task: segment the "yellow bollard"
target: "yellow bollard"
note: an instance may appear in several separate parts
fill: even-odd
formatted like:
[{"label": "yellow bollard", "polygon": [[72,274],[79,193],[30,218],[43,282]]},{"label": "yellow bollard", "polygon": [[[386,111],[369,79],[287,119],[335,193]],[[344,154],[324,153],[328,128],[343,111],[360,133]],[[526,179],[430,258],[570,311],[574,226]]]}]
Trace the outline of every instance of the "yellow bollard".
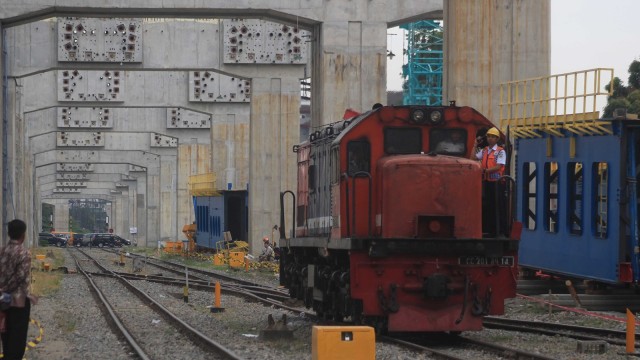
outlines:
[{"label": "yellow bollard", "polygon": [[185,285],[183,288],[183,301],[186,303],[188,303],[188,297],[189,293],[188,286]]},{"label": "yellow bollard", "polygon": [[221,307],[221,294],[220,283],[216,281],[215,286],[215,295],[214,306],[211,307],[210,310],[212,313],[216,313],[224,311],[224,308]]},{"label": "yellow bollard", "polygon": [[627,315],[627,319],[626,326],[627,324],[626,335],[626,353],[631,354],[635,352],[635,317],[633,313],[628,309],[626,311]]}]

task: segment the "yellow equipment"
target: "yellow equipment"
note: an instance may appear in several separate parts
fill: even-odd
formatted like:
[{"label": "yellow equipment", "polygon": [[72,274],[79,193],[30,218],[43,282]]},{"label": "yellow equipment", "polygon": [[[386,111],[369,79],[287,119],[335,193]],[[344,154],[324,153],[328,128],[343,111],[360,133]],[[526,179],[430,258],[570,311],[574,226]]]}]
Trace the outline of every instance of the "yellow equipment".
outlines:
[{"label": "yellow equipment", "polygon": [[244,259],[249,250],[249,245],[247,242],[239,240],[233,241],[230,232],[224,232],[224,241],[220,241],[216,243],[216,254],[213,259],[214,265],[220,265],[227,264],[233,268],[240,268],[244,267]]},{"label": "yellow equipment", "polygon": [[344,360],[375,360],[375,333],[373,327],[361,326],[313,326],[312,331],[312,360],[346,359]]},{"label": "yellow equipment", "polygon": [[183,243],[180,241],[176,241],[170,242],[172,241],[166,241],[163,249],[165,253],[172,254],[182,254],[183,250]]},{"label": "yellow equipment", "polygon": [[187,238],[189,242],[188,247],[188,252],[190,253],[194,253],[196,248],[196,244],[195,237],[197,230],[196,224],[195,222],[191,224],[184,225],[182,231],[185,235]]}]

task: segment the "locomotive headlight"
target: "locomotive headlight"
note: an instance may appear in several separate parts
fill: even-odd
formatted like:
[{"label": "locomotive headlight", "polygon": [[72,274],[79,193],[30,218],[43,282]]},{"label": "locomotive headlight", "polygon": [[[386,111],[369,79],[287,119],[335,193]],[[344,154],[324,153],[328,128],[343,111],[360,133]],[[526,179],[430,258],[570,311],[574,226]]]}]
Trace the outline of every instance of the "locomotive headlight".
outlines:
[{"label": "locomotive headlight", "polygon": [[430,123],[433,124],[437,124],[441,122],[442,120],[442,112],[437,110],[436,111],[432,111],[429,116]]},{"label": "locomotive headlight", "polygon": [[411,116],[410,116],[412,121],[419,124],[422,123],[425,119],[425,111],[422,109],[415,109],[411,112]]}]

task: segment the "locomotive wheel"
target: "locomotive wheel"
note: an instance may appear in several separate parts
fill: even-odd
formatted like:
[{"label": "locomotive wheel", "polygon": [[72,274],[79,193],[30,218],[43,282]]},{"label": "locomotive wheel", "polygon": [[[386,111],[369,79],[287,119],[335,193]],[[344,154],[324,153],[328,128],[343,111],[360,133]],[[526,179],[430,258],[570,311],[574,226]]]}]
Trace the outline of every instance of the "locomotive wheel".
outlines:
[{"label": "locomotive wheel", "polygon": [[363,310],[363,304],[361,300],[353,300],[353,302],[351,314],[351,318],[354,325],[359,325],[363,324],[363,318],[362,314]]},{"label": "locomotive wheel", "polygon": [[388,331],[386,330],[388,329],[387,322],[386,318],[378,317],[364,317],[364,323],[367,324],[375,329],[375,332],[376,336],[386,335]]}]

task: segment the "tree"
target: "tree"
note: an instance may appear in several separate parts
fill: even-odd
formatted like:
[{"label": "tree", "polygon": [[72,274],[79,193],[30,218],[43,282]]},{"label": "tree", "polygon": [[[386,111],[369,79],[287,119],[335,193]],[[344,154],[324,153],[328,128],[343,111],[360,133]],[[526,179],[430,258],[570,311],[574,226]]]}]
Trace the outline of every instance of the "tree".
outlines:
[{"label": "tree", "polygon": [[604,118],[608,118],[613,117],[613,113],[615,109],[622,108],[629,109],[629,108],[631,104],[626,98],[613,98],[611,99],[610,99],[606,107],[605,107],[603,116]]},{"label": "tree", "polygon": [[615,109],[622,108],[626,109],[628,113],[640,114],[640,61],[634,60],[630,65],[628,69],[629,75],[628,81],[629,85],[626,87],[618,77],[614,77],[611,84],[606,85],[605,89],[611,92],[611,96],[609,96],[607,105],[604,109],[603,117],[606,118],[612,117]]},{"label": "tree", "polygon": [[628,71],[629,73],[629,77],[628,82],[630,87],[632,87],[636,89],[640,89],[640,61],[634,60],[630,65]]},{"label": "tree", "polygon": [[623,97],[627,96],[628,90],[622,83],[622,82],[618,77],[614,77],[612,81],[612,84],[608,84],[605,86],[605,90],[610,92],[611,85],[613,85],[613,89],[612,94],[609,98],[616,98]]}]

